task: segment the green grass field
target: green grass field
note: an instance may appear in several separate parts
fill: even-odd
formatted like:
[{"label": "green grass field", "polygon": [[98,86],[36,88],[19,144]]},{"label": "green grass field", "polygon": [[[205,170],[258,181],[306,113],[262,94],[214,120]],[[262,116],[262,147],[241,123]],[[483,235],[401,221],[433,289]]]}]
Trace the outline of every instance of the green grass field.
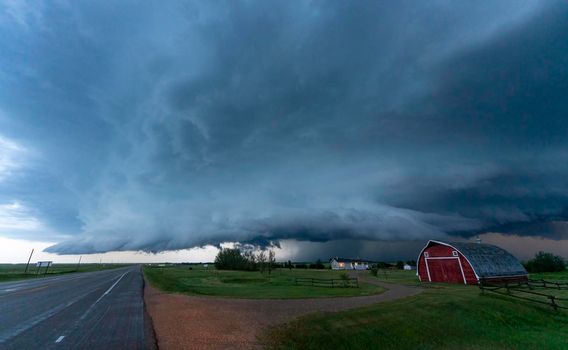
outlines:
[{"label": "green grass field", "polygon": [[[27,274],[24,274],[26,264],[0,264],[0,282],[10,281],[23,279],[38,278],[44,277],[45,268],[41,268],[40,273],[36,275],[37,267],[31,263]],[[80,272],[88,272],[128,266],[124,264],[106,264],[102,265],[96,264],[81,264],[77,270],[77,264],[54,264],[53,266],[49,267],[48,272],[45,276],[50,276],[59,275],[67,273]]]},{"label": "green grass field", "polygon": [[[420,295],[396,301],[333,314],[317,314],[301,318],[286,325],[273,328],[266,332],[261,340],[271,349],[322,349],[326,348],[343,349],[508,349],[568,349],[568,311],[553,311],[550,307],[542,306],[498,295],[486,294],[481,296],[479,288],[473,286],[432,284]],[[383,280],[408,284],[415,284],[415,271],[393,271]],[[547,274],[546,278],[552,280],[565,280],[568,272],[553,274]]]},{"label": "green grass field", "polygon": [[163,267],[145,266],[144,271],[146,276],[152,285],[165,291],[194,295],[218,296],[240,298],[267,299],[283,299],[357,296],[375,294],[384,291],[381,287],[360,283],[360,288],[334,288],[303,286],[295,286],[295,277],[327,278],[340,278],[341,272],[329,270],[277,269],[270,274],[257,272],[233,271],[218,271],[211,267],[207,270],[196,265],[190,270],[187,266],[173,267]]}]

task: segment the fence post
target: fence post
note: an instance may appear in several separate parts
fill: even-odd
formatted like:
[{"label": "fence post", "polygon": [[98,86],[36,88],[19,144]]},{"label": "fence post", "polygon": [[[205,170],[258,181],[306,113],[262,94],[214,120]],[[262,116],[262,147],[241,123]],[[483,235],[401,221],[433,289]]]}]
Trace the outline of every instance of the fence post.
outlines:
[{"label": "fence post", "polygon": [[555,296],[549,296],[550,302],[551,300],[551,305],[555,311],[558,309],[558,305],[557,305],[555,300]]}]

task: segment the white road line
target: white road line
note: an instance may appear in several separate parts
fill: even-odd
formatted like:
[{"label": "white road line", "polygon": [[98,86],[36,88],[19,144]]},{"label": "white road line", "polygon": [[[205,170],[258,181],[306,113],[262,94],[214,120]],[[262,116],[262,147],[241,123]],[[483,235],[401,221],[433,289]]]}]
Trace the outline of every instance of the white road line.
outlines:
[{"label": "white road line", "polygon": [[[29,320],[21,326],[6,330],[0,331],[0,344],[1,344],[17,336],[27,330],[42,322],[51,317],[70,306],[74,304],[90,293],[88,292],[64,304],[61,304]],[[120,276],[120,277],[97,301],[89,307],[89,308],[81,318],[81,320],[87,316],[90,311],[102,298],[108,294],[129,271]]]},{"label": "white road line", "polygon": [[101,300],[112,291],[112,290],[120,281],[124,276],[130,272],[131,271],[127,271],[119,277],[117,281],[112,285],[95,301],[80,318],[79,321],[83,320],[90,312],[99,301]]},{"label": "white road line", "polygon": [[62,336],[58,337],[58,339],[54,342],[57,343],[58,343],[62,341],[65,337],[66,336]]}]

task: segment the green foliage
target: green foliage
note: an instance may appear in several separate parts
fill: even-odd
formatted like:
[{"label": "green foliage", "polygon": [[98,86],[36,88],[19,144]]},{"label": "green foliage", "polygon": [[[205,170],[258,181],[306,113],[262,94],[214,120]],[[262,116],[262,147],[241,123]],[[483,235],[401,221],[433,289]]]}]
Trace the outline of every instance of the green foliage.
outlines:
[{"label": "green foliage", "polygon": [[224,248],[220,250],[215,259],[214,263],[216,268],[220,270],[249,270],[254,269],[254,261],[252,261],[242,254],[239,249]]},{"label": "green foliage", "polygon": [[404,267],[404,262],[402,261],[397,261],[396,265],[397,269],[403,269]]},{"label": "green foliage", "polygon": [[534,258],[524,263],[525,268],[529,272],[555,272],[564,271],[566,268],[565,262],[563,258],[559,256],[556,256],[551,253],[544,252],[540,251],[542,252],[537,253]]}]

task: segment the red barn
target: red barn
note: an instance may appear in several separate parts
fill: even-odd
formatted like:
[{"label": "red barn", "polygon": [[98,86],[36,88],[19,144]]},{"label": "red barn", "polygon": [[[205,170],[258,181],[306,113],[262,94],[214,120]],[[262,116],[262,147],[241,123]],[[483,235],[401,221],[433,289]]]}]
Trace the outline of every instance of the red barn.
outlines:
[{"label": "red barn", "polygon": [[430,240],[420,253],[418,259],[417,274],[421,282],[438,282],[472,284],[478,284],[481,280],[489,282],[509,282],[526,281],[528,277],[527,272],[517,259],[505,250],[496,246],[488,244],[463,242],[452,242],[448,243]]}]

